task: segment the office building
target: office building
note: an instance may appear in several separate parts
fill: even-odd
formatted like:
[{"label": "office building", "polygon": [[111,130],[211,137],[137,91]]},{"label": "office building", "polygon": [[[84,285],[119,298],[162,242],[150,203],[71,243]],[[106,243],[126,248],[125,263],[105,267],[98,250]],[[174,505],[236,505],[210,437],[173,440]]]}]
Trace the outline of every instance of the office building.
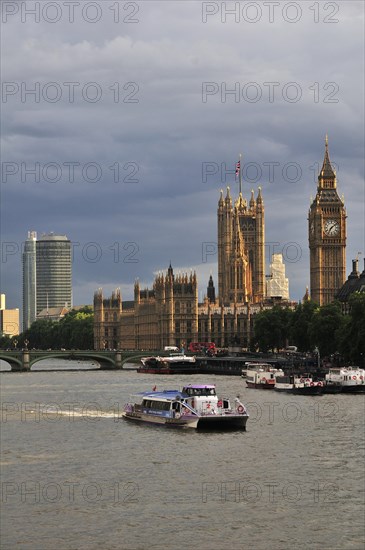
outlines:
[{"label": "office building", "polygon": [[66,236],[51,234],[44,234],[37,240],[36,247],[36,306],[37,316],[43,309],[59,307],[63,306],[67,308],[72,307],[72,268],[71,243]]},{"label": "office building", "polygon": [[10,309],[6,309],[6,299],[5,294],[1,294],[0,309],[0,334],[6,336],[17,336],[20,332],[20,328],[19,324],[20,320],[19,315],[19,308]]},{"label": "office building", "polygon": [[23,259],[23,330],[28,329],[40,313],[54,308],[72,308],[72,268],[71,243],[65,235],[43,234],[38,240],[36,231],[30,231],[24,245]]}]

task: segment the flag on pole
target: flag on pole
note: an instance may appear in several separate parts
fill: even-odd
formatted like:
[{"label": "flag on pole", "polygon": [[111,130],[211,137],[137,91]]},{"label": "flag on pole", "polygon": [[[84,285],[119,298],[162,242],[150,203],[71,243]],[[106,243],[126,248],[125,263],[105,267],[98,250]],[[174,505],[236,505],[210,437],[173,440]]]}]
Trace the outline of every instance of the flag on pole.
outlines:
[{"label": "flag on pole", "polygon": [[236,164],[236,173],[235,171],[236,178],[240,173],[240,159]]}]

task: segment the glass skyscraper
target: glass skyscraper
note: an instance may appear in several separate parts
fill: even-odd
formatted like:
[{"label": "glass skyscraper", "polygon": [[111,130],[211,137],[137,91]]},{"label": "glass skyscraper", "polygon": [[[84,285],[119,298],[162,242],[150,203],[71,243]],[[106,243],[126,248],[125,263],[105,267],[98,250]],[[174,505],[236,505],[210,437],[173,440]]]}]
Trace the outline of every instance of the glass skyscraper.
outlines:
[{"label": "glass skyscraper", "polygon": [[59,307],[72,307],[72,268],[71,243],[66,236],[55,235],[51,233],[42,235],[37,242],[36,249],[36,274],[37,278],[36,291],[37,297],[36,301],[37,307],[37,315],[44,309]]},{"label": "glass skyscraper", "polygon": [[57,307],[72,307],[72,261],[71,242],[65,235],[44,234],[37,240],[36,232],[30,231],[24,245],[23,260],[23,330],[27,330],[41,310]]}]

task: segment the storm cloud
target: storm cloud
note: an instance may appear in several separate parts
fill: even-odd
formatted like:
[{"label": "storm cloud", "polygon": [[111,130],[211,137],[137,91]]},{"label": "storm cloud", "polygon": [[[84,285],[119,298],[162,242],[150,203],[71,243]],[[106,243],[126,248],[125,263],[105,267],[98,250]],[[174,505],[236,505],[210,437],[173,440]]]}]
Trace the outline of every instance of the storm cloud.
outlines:
[{"label": "storm cloud", "polygon": [[310,197],[316,194],[317,176],[323,159],[325,134],[329,135],[330,158],[337,170],[339,195],[344,194],[347,211],[347,274],[355,254],[364,251],[364,181],[363,166],[364,132],[363,122],[364,4],[356,1],[318,2],[147,2],[2,2],[2,226],[2,292],[7,295],[7,307],[21,307],[21,247],[28,230],[66,234],[74,244],[73,278],[74,304],[91,304],[94,290],[102,286],[107,294],[112,288],[121,287],[124,300],[131,298],[135,278],[151,286],[155,272],[166,269],[170,260],[176,271],[197,269],[201,299],[211,272],[217,285],[216,212],[220,189],[230,185],[234,197],[239,192],[233,169],[242,152],[244,196],[261,186],[265,207],[267,274],[271,252],[283,252],[292,299],[301,299],[309,282],[309,264],[307,222]]}]

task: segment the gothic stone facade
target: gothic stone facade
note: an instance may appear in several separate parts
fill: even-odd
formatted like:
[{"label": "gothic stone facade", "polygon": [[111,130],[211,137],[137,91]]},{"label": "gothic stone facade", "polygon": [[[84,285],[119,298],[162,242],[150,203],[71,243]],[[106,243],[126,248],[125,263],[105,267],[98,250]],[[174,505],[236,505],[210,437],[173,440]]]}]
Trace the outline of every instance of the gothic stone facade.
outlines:
[{"label": "gothic stone facade", "polygon": [[101,289],[94,294],[94,345],[96,349],[110,348],[131,349],[161,349],[165,346],[181,346],[198,338],[198,285],[195,273],[175,276],[171,264],[166,274],[159,274],[155,279],[152,289],[140,289],[139,281],[134,284],[134,302],[122,302],[120,291],[115,291],[110,299],[104,299]]},{"label": "gothic stone facade", "polygon": [[241,192],[233,207],[229,186],[224,200],[222,190],[218,205],[218,282],[219,286],[218,293],[220,305],[228,306],[232,304],[261,303],[265,296],[265,239],[264,206],[260,187],[256,201],[252,190],[249,203],[243,198]]},{"label": "gothic stone facade", "polygon": [[101,288],[94,294],[94,349],[125,349],[160,350],[167,346],[187,347],[191,341],[214,341],[220,348],[233,344],[248,347],[253,333],[253,318],[256,313],[273,305],[269,303],[262,304],[233,304],[229,306],[221,306],[214,298],[213,280],[210,278],[207,295],[203,303],[198,304],[198,287],[195,273],[190,275],[184,274],[175,276],[171,265],[166,274],[159,274],[154,281],[153,289],[140,289],[138,281],[135,285],[134,302],[122,302],[120,291],[116,290],[110,298],[104,298]]},{"label": "gothic stone facade", "polygon": [[229,187],[226,195],[224,200],[222,191],[218,204],[218,264],[219,294],[216,300],[213,280],[210,278],[204,303],[198,304],[198,287],[196,274],[183,274],[175,276],[171,264],[166,274],[159,274],[155,279],[152,289],[140,289],[139,282],[135,283],[133,302],[123,302],[119,290],[115,291],[110,298],[104,298],[101,288],[94,294],[94,345],[96,350],[105,348],[159,350],[167,346],[187,347],[191,341],[214,341],[217,346],[224,347],[232,343],[247,347],[252,336],[253,315],[265,307],[273,307],[263,303],[265,297],[264,218],[264,206],[260,188],[255,201],[253,190],[249,203],[243,198],[241,192],[233,207]]}]

